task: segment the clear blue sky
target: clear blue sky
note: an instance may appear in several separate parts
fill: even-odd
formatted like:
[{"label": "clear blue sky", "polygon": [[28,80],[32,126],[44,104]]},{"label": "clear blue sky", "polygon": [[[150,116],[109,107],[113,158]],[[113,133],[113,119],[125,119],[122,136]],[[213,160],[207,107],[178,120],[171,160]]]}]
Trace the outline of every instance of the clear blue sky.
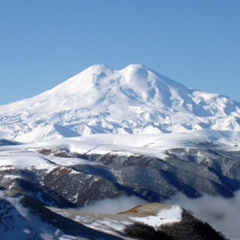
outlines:
[{"label": "clear blue sky", "polygon": [[1,81],[0,96],[0,105],[34,96],[57,85],[90,66],[97,63],[104,63],[116,69],[121,69],[132,63],[140,63],[187,86],[210,92],[224,94],[240,102],[240,0],[86,0],[0,0],[0,77]]}]

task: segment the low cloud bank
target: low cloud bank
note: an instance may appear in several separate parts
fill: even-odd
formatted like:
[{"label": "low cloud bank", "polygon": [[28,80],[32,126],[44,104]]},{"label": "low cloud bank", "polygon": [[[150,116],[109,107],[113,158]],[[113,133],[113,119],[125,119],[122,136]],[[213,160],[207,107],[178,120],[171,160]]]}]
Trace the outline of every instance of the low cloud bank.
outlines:
[{"label": "low cloud bank", "polygon": [[92,203],[82,208],[80,208],[80,211],[84,212],[95,213],[116,214],[115,213],[126,211],[138,205],[146,203],[147,202],[143,200],[134,196],[126,197],[128,196],[123,196],[113,199],[106,199],[95,202]]},{"label": "low cloud bank", "polygon": [[[240,191],[237,191],[234,198],[227,199],[222,197],[216,197],[208,195],[204,195],[200,198],[195,199],[189,198],[184,195],[179,193],[173,197],[169,200],[165,202],[167,204],[178,205],[192,212],[194,216],[203,221],[208,222],[211,226],[225,235],[228,239],[235,240],[240,240]],[[124,196],[113,199],[106,199],[94,202],[80,209],[80,211],[93,213],[97,213],[114,214],[120,212],[126,211],[138,205],[143,204],[147,202],[139,198],[132,196],[130,197]]]},{"label": "low cloud bank", "polygon": [[215,197],[207,195],[197,199],[191,199],[180,193],[176,195],[170,200],[165,203],[170,204],[178,205],[192,212],[194,216],[208,223],[218,231],[222,232],[228,239],[235,240],[240,239],[240,191],[237,191],[234,198],[227,199],[222,197]]}]

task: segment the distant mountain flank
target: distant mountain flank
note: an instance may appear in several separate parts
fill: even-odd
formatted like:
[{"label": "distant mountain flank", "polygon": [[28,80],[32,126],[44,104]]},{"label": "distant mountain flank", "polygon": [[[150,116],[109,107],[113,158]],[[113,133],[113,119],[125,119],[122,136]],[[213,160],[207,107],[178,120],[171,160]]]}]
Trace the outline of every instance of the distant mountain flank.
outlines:
[{"label": "distant mountain flank", "polygon": [[115,70],[103,64],[98,64],[90,67],[59,85],[37,96],[0,107],[0,137],[21,142],[33,142],[66,137],[85,136],[98,133],[137,134],[182,133],[194,130],[206,130],[240,131],[240,103],[220,94],[212,94],[189,88],[162,75],[142,65],[132,64],[121,70]]}]

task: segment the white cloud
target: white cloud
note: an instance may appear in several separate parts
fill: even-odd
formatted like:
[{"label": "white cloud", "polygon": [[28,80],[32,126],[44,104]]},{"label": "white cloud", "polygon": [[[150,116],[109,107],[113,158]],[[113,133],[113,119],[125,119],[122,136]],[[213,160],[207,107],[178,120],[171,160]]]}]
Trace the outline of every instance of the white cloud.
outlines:
[{"label": "white cloud", "polygon": [[79,210],[83,212],[96,213],[114,214],[116,213],[126,211],[138,205],[146,203],[147,202],[143,200],[134,196],[126,197],[128,196],[123,196],[113,199],[106,199],[95,202],[84,207]]},{"label": "white cloud", "polygon": [[235,197],[227,199],[222,197],[217,197],[206,195],[200,198],[195,199],[191,199],[180,193],[176,195],[170,200],[165,203],[171,204],[175,204],[181,206],[187,210],[193,211],[194,216],[208,223],[218,231],[222,232],[224,235],[232,240],[240,240],[240,229],[239,225],[240,219],[240,191],[235,193]]},{"label": "white cloud", "polygon": [[[222,197],[216,196],[204,195],[200,198],[194,199],[189,198],[184,195],[179,193],[169,200],[164,203],[169,204],[178,205],[192,212],[194,216],[203,221],[209,223],[212,227],[218,231],[222,232],[228,239],[235,240],[240,240],[240,229],[239,225],[240,219],[240,191],[235,193],[235,197],[227,199]],[[82,212],[99,213],[114,214],[119,212],[126,211],[138,205],[146,203],[145,201],[139,198],[133,196],[129,197],[123,196],[115,199],[106,199],[95,202],[84,207],[79,210],[84,211]]]}]

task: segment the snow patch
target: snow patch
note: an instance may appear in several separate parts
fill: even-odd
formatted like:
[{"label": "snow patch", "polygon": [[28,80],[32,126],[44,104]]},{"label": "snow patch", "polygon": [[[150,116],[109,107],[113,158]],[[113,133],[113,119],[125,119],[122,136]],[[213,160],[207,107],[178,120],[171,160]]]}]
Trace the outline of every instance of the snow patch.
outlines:
[{"label": "snow patch", "polygon": [[156,216],[138,217],[131,217],[130,219],[134,220],[136,222],[140,222],[153,227],[156,229],[160,228],[158,227],[164,224],[170,224],[176,222],[180,222],[182,219],[182,208],[178,206],[173,206],[169,209],[160,210],[158,214]]}]

